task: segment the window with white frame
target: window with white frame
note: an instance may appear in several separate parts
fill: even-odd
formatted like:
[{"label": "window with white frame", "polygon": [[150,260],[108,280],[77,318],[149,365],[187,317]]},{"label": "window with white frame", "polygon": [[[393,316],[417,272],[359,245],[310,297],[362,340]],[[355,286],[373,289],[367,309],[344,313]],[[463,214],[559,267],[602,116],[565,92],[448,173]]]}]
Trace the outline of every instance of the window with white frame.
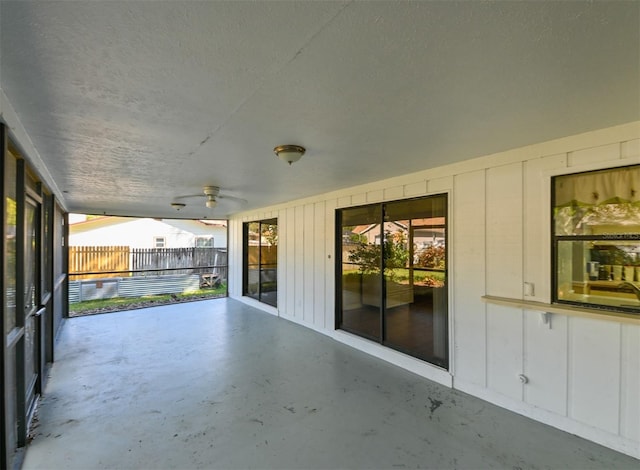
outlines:
[{"label": "window with white frame", "polygon": [[161,236],[155,236],[154,239],[154,248],[166,248],[166,238]]},{"label": "window with white frame", "polygon": [[193,245],[197,248],[213,248],[214,246],[214,238],[211,236],[196,236],[194,241],[195,245]]},{"label": "window with white frame", "polygon": [[552,183],[553,229],[553,267],[554,273],[553,300],[560,303],[567,303],[611,310],[626,311],[640,314],[640,165],[630,166],[554,177]]}]

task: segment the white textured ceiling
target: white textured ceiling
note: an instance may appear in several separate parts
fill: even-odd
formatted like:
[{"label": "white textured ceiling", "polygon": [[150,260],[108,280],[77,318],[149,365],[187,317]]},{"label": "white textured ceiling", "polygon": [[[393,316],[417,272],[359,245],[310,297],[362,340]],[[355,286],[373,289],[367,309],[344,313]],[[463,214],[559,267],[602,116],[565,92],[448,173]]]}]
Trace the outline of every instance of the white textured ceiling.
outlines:
[{"label": "white textured ceiling", "polygon": [[[12,1],[0,0],[0,85],[28,133],[69,211],[161,217],[216,217],[445,164],[516,147],[640,119],[640,1],[567,2],[387,2],[316,1],[220,2]],[[212,213],[197,198],[178,214],[168,204],[178,196],[197,193],[208,184],[221,186],[224,193],[248,200],[246,205],[225,200]],[[289,167],[272,155],[273,146],[291,142],[309,149],[301,161]]]}]

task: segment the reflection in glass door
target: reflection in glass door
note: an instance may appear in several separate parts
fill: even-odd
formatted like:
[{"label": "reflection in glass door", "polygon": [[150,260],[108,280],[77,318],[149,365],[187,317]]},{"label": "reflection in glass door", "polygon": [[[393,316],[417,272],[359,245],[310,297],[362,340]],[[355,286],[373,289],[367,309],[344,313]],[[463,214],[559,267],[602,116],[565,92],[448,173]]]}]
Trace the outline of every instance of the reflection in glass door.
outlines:
[{"label": "reflection in glass door", "polygon": [[[42,193],[47,190],[41,185],[15,147],[7,138],[7,128],[0,123],[0,164],[3,168],[3,204],[4,212],[2,222],[2,286],[3,307],[2,312],[3,348],[0,353],[2,376],[0,380],[4,401],[0,411],[0,468],[13,468],[19,459],[18,448],[26,446],[28,439],[28,426],[34,411],[37,396],[41,393],[44,361],[43,355],[45,344],[43,325],[48,318],[40,306],[45,304],[41,294],[51,290],[52,279],[44,281],[41,274],[46,272],[44,254],[53,259],[53,243],[49,252],[42,254]],[[53,350],[53,329],[50,346]]]},{"label": "reflection in glass door", "polygon": [[3,277],[3,309],[2,313],[3,321],[2,352],[0,359],[4,362],[0,367],[4,372],[4,376],[0,380],[3,395],[5,402],[0,417],[0,439],[4,439],[0,444],[0,468],[7,468],[13,458],[18,442],[17,424],[18,416],[17,392],[18,388],[17,380],[19,375],[17,371],[17,344],[20,339],[20,327],[22,314],[18,315],[18,303],[17,292],[18,278],[17,274],[18,192],[17,181],[18,161],[11,153],[3,151],[6,128],[0,123],[0,161],[4,157],[4,205],[3,222],[4,228],[3,253],[4,263],[2,263]]},{"label": "reflection in glass door", "polygon": [[340,221],[337,227],[341,227],[340,240],[342,259],[340,266],[341,292],[342,307],[340,328],[370,339],[379,340],[381,333],[381,261],[380,252],[381,230],[379,222],[381,216],[380,205],[369,206],[346,209],[339,212]]},{"label": "reflection in glass door", "polygon": [[40,247],[39,220],[40,205],[28,197],[25,206],[25,235],[24,258],[24,340],[25,344],[24,357],[25,374],[24,378],[25,394],[25,405],[28,415],[33,406],[37,390],[36,386],[40,364],[39,363],[39,330],[37,326],[38,303],[39,265],[38,255]]},{"label": "reflection in glass door", "polygon": [[245,271],[244,294],[255,299],[259,300],[260,260],[259,227],[259,222],[252,222],[244,224]]},{"label": "reflection in glass door", "polygon": [[446,197],[442,196],[415,200],[390,203],[385,206],[385,278],[386,294],[383,343],[393,348],[443,367],[447,368],[447,301],[446,278]]},{"label": "reflection in glass door", "polygon": [[448,368],[448,328],[446,234],[447,200],[445,195],[338,210],[340,272],[339,280],[338,328],[378,341],[387,346],[444,368]]},{"label": "reflection in glass door", "polygon": [[272,306],[277,307],[277,262],[278,230],[277,219],[270,219],[261,221],[245,223],[243,227],[244,251],[244,271],[243,294]]}]

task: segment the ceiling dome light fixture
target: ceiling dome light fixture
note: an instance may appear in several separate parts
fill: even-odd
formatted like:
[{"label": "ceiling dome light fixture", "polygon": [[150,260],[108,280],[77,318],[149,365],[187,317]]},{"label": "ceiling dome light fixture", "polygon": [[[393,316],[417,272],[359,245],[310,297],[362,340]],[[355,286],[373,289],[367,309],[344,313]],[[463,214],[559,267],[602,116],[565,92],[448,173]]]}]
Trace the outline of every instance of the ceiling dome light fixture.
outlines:
[{"label": "ceiling dome light fixture", "polygon": [[296,145],[281,145],[274,148],[274,153],[281,159],[286,162],[290,165],[293,163],[298,161],[303,156],[306,151],[304,147]]},{"label": "ceiling dome light fixture", "polygon": [[208,195],[207,198],[207,200],[205,204],[207,208],[212,209],[216,207],[217,206],[217,202],[214,195]]}]

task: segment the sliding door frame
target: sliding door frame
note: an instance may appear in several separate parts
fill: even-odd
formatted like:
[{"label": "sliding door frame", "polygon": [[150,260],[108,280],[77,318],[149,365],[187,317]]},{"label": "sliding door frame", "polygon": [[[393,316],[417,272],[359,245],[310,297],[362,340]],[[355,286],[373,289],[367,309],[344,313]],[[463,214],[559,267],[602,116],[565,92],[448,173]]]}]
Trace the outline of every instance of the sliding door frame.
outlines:
[{"label": "sliding door frame", "polygon": [[[452,261],[450,253],[450,193],[442,193],[407,199],[397,200],[336,209],[335,214],[335,264],[334,268],[335,284],[335,318],[334,328],[374,341],[383,346],[412,356],[446,370],[451,370],[450,358],[451,354],[451,320],[449,315],[451,291],[449,271]],[[399,346],[389,342],[389,318],[387,276],[385,272],[387,266],[386,251],[385,224],[395,220],[388,220],[387,207],[393,204],[429,200],[441,199],[443,204],[442,211],[430,218],[441,217],[445,220],[442,225],[437,224],[433,227],[444,229],[444,270],[436,269],[419,269],[419,271],[430,271],[441,272],[444,280],[444,285],[426,284],[433,293],[432,308],[434,335],[432,356],[419,355],[415,352],[408,352]],[[378,213],[377,220],[361,222],[366,225],[377,225],[370,233],[376,230],[380,243],[375,242],[370,245],[378,247],[380,251],[378,268],[380,277],[377,289],[380,294],[378,301],[379,323],[379,334],[369,334],[364,328],[361,332],[344,323],[344,300],[343,296],[344,286],[343,271],[345,262],[344,255],[343,213],[349,209],[372,207]],[[414,294],[413,281],[415,265],[414,229],[422,226],[413,227],[412,221],[422,218],[418,209],[413,212],[409,211],[408,217],[409,223],[406,236],[408,262],[407,268],[412,300]],[[361,283],[359,295],[363,298],[364,289]],[[371,306],[374,304],[360,300],[363,304]],[[410,305],[417,305],[411,300]],[[437,331],[444,332],[439,335]],[[372,310],[371,315],[376,314]]]}]

